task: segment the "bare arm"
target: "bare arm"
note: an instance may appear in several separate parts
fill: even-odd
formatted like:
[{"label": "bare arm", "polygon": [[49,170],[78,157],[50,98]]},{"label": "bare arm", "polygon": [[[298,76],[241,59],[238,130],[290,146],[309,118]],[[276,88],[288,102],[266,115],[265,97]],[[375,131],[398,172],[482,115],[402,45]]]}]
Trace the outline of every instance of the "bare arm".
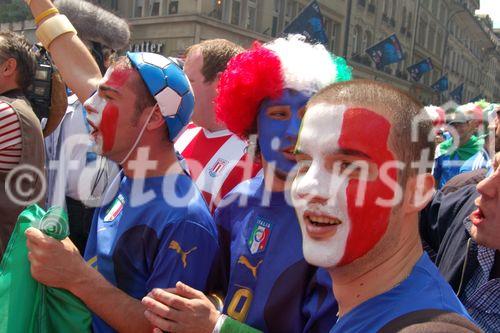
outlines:
[{"label": "bare arm", "polygon": [[[88,49],[76,35],[71,33],[67,33],[56,38],[50,45],[49,51],[53,60],[65,82],[78,97],[82,104],[96,90],[97,84],[102,77],[97,64]],[[33,16],[36,17],[41,13],[54,6],[50,0],[32,0],[30,7]],[[42,20],[40,24],[46,20],[55,15],[51,15]]]},{"label": "bare arm", "polygon": [[29,228],[26,232],[28,255],[31,265],[31,275],[38,281],[49,286],[66,289],[82,300],[90,310],[100,317],[117,331],[126,333],[151,332],[153,328],[144,315],[145,308],[140,301],[129,296],[119,289],[110,284],[99,272],[87,265],[72,242],[67,238],[61,242],[43,234],[39,229]]},{"label": "bare arm", "polygon": [[146,307],[139,301],[129,296],[119,289],[113,286],[100,275],[97,271],[86,265],[88,271],[79,283],[72,287],[70,291],[84,302],[90,310],[99,316],[117,331],[126,333],[145,332],[150,332],[154,329],[144,315]]}]

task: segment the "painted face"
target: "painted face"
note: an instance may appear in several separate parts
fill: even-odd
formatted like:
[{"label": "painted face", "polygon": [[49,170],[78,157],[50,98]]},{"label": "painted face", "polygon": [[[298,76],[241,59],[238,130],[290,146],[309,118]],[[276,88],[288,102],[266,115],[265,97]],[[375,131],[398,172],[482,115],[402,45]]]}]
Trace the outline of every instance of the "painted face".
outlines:
[{"label": "painted face", "polygon": [[304,256],[309,263],[322,267],[331,267],[345,265],[364,255],[376,245],[386,231],[391,213],[391,202],[395,194],[397,183],[397,168],[386,170],[381,169],[383,165],[394,160],[393,155],[387,146],[391,125],[387,119],[371,110],[319,104],[313,106],[307,113],[299,136],[298,151],[299,171],[292,187],[292,196],[302,231]]},{"label": "painted face", "polygon": [[296,165],[295,158],[293,154],[300,125],[304,112],[306,104],[310,97],[310,95],[290,89],[285,89],[281,97],[274,99],[268,99],[263,101],[260,107],[257,120],[258,124],[258,139],[263,158],[268,163],[275,163],[275,170],[286,175]]},{"label": "painted face", "polygon": [[119,107],[115,95],[119,94],[120,90],[131,75],[131,69],[115,69],[109,68],[100,84],[98,91],[91,96],[83,105],[87,111],[87,119],[93,130],[90,136],[95,143],[95,151],[96,153],[105,155],[111,151],[115,143],[117,133],[119,113]]}]

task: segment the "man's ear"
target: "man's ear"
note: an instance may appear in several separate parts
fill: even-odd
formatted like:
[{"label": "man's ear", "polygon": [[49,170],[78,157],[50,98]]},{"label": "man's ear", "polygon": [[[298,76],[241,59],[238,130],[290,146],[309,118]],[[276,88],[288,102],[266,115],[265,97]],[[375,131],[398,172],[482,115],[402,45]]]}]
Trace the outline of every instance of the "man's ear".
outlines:
[{"label": "man's ear", "polygon": [[17,68],[17,60],[13,58],[9,58],[3,63],[5,64],[2,70],[3,77],[4,76],[10,76],[15,75]]},{"label": "man's ear", "polygon": [[404,208],[405,214],[409,214],[416,213],[422,210],[428,203],[431,199],[435,191],[435,180],[433,176],[429,173],[424,173],[413,176],[408,179],[406,188],[405,193]]},{"label": "man's ear", "polygon": [[[156,105],[152,108],[154,108],[153,113],[150,120],[149,121],[147,127],[146,127],[148,131],[151,131],[156,129],[164,125],[165,121],[163,116],[158,105]],[[148,108],[148,109],[144,110],[144,113],[147,114],[152,110]]]}]

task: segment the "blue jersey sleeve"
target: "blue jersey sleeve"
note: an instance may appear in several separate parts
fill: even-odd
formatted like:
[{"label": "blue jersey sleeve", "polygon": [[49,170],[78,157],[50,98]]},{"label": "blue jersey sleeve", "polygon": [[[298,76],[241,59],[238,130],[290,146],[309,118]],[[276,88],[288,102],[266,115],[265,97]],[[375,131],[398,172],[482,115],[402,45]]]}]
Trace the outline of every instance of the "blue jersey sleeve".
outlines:
[{"label": "blue jersey sleeve", "polygon": [[152,271],[147,282],[147,289],[150,290],[154,288],[166,288],[175,286],[176,282],[180,281],[198,290],[205,291],[209,274],[213,263],[218,252],[218,243],[215,235],[203,226],[197,223],[187,220],[176,223],[176,227],[172,229],[167,233],[161,236],[160,244],[157,255],[152,266]]},{"label": "blue jersey sleeve", "polygon": [[441,166],[442,160],[442,156],[441,156],[436,159],[435,160],[433,169],[432,173],[435,179],[437,185],[438,183],[439,185],[442,174],[442,164]]}]

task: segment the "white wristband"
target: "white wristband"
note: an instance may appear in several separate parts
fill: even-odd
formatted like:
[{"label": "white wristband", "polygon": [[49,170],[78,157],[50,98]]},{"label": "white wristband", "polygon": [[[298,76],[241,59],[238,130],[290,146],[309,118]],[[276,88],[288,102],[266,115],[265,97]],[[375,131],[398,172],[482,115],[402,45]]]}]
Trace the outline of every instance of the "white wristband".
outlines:
[{"label": "white wristband", "polygon": [[225,321],[227,317],[227,315],[221,313],[212,332],[213,333],[220,333],[220,332]]}]

